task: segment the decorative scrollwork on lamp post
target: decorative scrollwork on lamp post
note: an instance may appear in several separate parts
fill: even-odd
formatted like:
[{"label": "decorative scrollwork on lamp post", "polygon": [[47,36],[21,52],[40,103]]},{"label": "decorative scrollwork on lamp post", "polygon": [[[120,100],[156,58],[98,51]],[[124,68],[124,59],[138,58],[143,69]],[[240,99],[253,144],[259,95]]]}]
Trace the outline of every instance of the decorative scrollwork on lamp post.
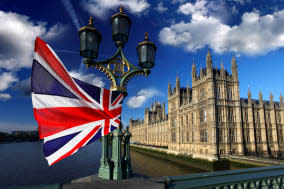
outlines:
[{"label": "decorative scrollwork on lamp post", "polygon": [[[130,18],[123,12],[123,8],[121,6],[118,12],[111,17],[112,31],[112,40],[116,43],[117,50],[113,56],[105,60],[99,61],[93,61],[98,57],[99,47],[102,38],[101,34],[94,26],[92,17],[90,17],[88,25],[79,29],[80,45],[80,56],[84,57],[83,61],[88,68],[93,67],[102,72],[106,75],[110,82],[111,86],[110,90],[122,92],[126,97],[127,93],[126,85],[131,79],[136,76],[142,75],[147,77],[150,73],[150,69],[155,65],[155,56],[157,48],[155,44],[149,40],[149,35],[146,31],[144,41],[140,42],[137,47],[138,61],[139,67],[135,66],[127,60],[123,52],[124,45],[128,40],[131,23]],[[122,137],[121,128],[114,130],[112,134],[113,140],[112,138],[113,145],[111,162],[108,156],[108,136],[102,137],[102,150],[101,165],[99,171],[99,175],[101,178],[110,179],[112,178],[118,180],[122,179],[121,156],[121,143]]]}]

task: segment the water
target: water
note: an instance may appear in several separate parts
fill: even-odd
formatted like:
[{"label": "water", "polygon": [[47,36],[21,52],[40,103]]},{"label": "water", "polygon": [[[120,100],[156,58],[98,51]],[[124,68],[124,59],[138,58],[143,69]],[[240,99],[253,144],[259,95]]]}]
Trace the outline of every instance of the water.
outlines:
[{"label": "water", "polygon": [[[43,155],[41,142],[24,142],[20,143],[0,144],[0,188],[9,185],[21,185],[44,184],[64,183],[69,182],[74,179],[98,173],[100,163],[101,149],[101,142],[95,142],[83,148],[73,155],[57,163],[51,167],[49,167]],[[150,156],[140,152],[131,151],[132,165],[134,174],[152,177],[180,175],[201,172],[204,171],[186,166],[178,165],[168,161],[155,157]]]}]

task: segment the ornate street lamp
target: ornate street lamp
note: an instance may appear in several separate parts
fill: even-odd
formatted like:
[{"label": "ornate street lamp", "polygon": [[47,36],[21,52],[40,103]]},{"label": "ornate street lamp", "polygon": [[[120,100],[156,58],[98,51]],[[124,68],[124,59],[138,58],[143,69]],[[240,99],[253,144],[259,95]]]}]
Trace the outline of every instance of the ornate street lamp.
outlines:
[{"label": "ornate street lamp", "polygon": [[[80,45],[80,54],[84,59],[83,61],[87,67],[94,67],[104,73],[110,81],[111,85],[110,90],[122,92],[126,97],[127,93],[126,86],[129,80],[134,77],[140,75],[147,76],[150,74],[150,70],[155,64],[156,45],[152,42],[149,41],[148,33],[146,31],[144,41],[140,42],[137,47],[138,59],[138,63],[139,67],[136,67],[127,60],[122,50],[125,44],[128,40],[131,23],[130,18],[123,12],[123,8],[121,6],[118,12],[111,17],[112,31],[112,40],[116,43],[117,51],[112,57],[101,61],[93,61],[98,57],[99,47],[101,39],[101,33],[94,27],[92,16],[89,20],[89,25],[83,27],[79,29]],[[112,132],[112,156],[111,161],[108,157],[108,140],[110,140],[109,135],[102,137],[102,150],[101,165],[99,171],[99,177],[106,179],[110,179],[112,178],[118,180],[122,179],[123,175],[122,163],[121,152],[121,142],[122,136],[121,127]],[[128,178],[131,168],[128,164],[126,172]],[[128,153],[127,161],[125,162],[130,163],[130,157]],[[129,132],[125,134],[129,137],[130,133]]]}]

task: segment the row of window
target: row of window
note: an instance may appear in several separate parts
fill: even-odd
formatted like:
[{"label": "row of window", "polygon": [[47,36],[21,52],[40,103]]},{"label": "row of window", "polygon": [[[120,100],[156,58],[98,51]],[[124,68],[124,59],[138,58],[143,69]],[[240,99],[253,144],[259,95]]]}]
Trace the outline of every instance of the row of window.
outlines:
[{"label": "row of window", "polygon": [[[205,108],[203,110],[202,108],[199,112],[199,119],[200,123],[203,123],[207,122],[207,112]],[[189,119],[189,115],[186,115],[185,118],[185,122],[184,124],[184,120],[182,117],[180,121],[181,121],[181,126],[185,126],[183,125],[189,126],[190,124]],[[176,124],[176,119],[172,119],[172,126],[174,129],[177,125]],[[191,120],[191,125],[194,124],[194,120],[193,113],[190,114]]]},{"label": "row of window", "polygon": [[[254,110],[253,113],[254,111],[253,115],[254,113],[254,122],[257,123],[255,124],[260,123],[260,114],[258,110]],[[270,111],[268,110],[266,111],[265,112],[265,119],[267,124],[271,123],[271,118]],[[245,109],[242,110],[243,120],[244,122],[248,123],[248,111]],[[276,111],[276,121],[277,123],[281,123],[281,115],[279,111]]]},{"label": "row of window", "polygon": [[232,96],[233,92],[232,87],[228,87],[227,90],[227,96],[225,97],[223,97],[221,90],[222,89],[218,86],[216,87],[215,88],[215,95],[217,99],[227,98],[228,99],[232,100]]},{"label": "row of window", "polygon": [[[208,142],[208,133],[206,128],[202,128],[204,129],[200,129],[200,142]],[[184,138],[184,134],[181,135],[182,138],[181,139],[182,142],[190,142],[190,139],[189,132],[186,132],[185,137],[187,138]],[[174,130],[171,134],[172,142],[176,142],[176,133]],[[191,141],[192,142],[194,142],[194,132],[192,132]]]},{"label": "row of window", "polygon": [[[261,129],[259,128],[254,129],[256,130],[250,130],[249,128],[245,128],[244,131],[244,138],[246,142],[247,143],[251,143],[252,141],[250,136],[250,132],[254,132],[255,136],[256,143],[261,143],[262,141],[262,136]],[[272,131],[273,132],[271,127],[266,129],[267,135],[268,143],[272,144],[273,142],[273,135]],[[277,132],[279,142],[283,142],[284,139],[283,134],[283,129],[282,127],[278,127]]]},{"label": "row of window", "polygon": [[[223,107],[218,107],[217,110],[217,120],[218,122],[222,122],[227,120],[228,122],[235,122],[236,118],[235,120],[235,114],[234,109],[230,107],[227,108]],[[227,115],[225,113],[226,111],[224,110],[227,110]],[[226,118],[227,116],[227,119]]]},{"label": "row of window", "polygon": [[[219,143],[221,144],[230,143],[235,143],[237,142],[237,138],[236,133],[237,133],[236,128],[226,128],[228,129],[223,128],[219,128],[218,135],[219,139]],[[226,137],[228,137],[227,140],[226,142]]]}]

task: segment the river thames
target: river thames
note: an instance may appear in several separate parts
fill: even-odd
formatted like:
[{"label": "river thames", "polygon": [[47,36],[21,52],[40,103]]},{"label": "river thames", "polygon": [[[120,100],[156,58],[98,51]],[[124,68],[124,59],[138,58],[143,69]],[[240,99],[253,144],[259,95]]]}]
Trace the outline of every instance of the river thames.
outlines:
[{"label": "river thames", "polygon": [[[50,167],[48,165],[43,155],[42,146],[42,142],[21,142],[19,143],[14,143],[0,144],[0,187],[12,185],[30,185],[43,184],[66,183],[74,179],[98,173],[100,163],[101,149],[101,142],[95,142],[83,148],[73,155],[65,159]],[[137,151],[131,151],[133,174],[148,177],[170,176],[206,172],[208,172],[205,170],[198,169],[184,165],[176,164],[161,158],[154,157]]]}]

